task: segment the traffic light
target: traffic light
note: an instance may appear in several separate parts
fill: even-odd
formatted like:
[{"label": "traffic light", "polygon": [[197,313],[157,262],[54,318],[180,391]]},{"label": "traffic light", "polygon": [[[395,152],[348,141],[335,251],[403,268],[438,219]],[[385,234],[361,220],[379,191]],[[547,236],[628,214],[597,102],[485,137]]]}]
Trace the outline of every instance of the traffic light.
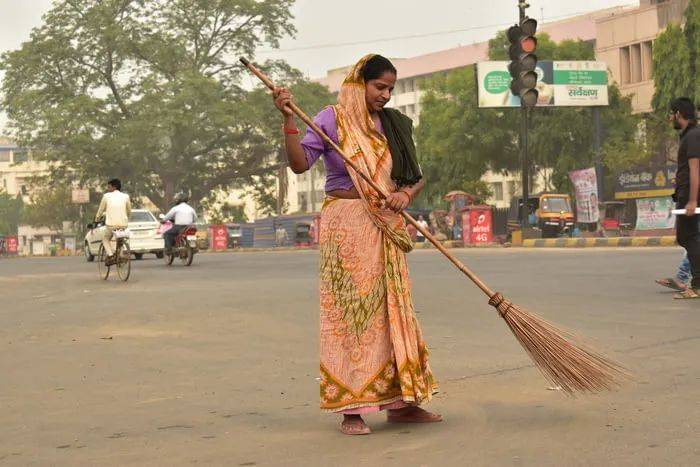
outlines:
[{"label": "traffic light", "polygon": [[537,21],[526,16],[520,23],[509,28],[507,35],[511,44],[509,50],[511,62],[508,67],[510,73],[512,77],[511,88],[512,93],[521,98],[521,103],[523,107],[533,107],[537,104],[538,92],[536,89],[537,77],[535,70],[537,62],[537,57],[534,53],[537,47],[537,40],[535,34],[537,27]]}]

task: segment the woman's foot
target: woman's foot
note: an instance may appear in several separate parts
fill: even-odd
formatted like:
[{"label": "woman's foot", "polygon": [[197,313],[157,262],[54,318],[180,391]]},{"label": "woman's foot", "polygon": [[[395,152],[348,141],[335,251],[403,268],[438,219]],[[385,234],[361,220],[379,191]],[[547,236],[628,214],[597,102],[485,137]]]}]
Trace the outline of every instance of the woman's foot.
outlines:
[{"label": "woman's foot", "polygon": [[416,406],[411,406],[403,408],[387,411],[387,421],[393,423],[428,423],[441,422],[442,419],[441,415],[432,413]]},{"label": "woman's foot", "polygon": [[364,435],[371,434],[370,428],[366,425],[364,421],[360,415],[344,415],[344,418],[341,424],[340,431],[347,435]]}]

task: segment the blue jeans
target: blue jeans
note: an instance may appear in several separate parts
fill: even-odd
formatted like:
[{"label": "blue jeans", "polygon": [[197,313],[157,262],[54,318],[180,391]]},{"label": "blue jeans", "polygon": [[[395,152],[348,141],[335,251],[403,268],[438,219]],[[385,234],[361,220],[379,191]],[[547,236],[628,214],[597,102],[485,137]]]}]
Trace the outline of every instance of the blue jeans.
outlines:
[{"label": "blue jeans", "polygon": [[691,278],[691,272],[690,263],[688,257],[687,252],[686,252],[678,267],[678,271],[677,272],[676,277],[681,283],[688,284]]}]

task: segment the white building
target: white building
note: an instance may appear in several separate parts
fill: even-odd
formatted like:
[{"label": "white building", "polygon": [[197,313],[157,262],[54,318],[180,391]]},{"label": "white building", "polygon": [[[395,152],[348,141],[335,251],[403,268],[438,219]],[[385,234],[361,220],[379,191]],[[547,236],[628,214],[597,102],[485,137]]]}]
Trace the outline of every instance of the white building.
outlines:
[{"label": "white building", "polygon": [[[33,160],[30,152],[19,147],[7,139],[0,138],[0,190],[13,196],[21,196],[25,203],[30,203],[31,187],[31,178],[48,174],[48,167],[47,163]],[[20,254],[33,254],[40,255],[48,253],[48,247],[60,233],[44,227],[36,228],[26,225],[20,225],[18,229],[18,244]]]}]

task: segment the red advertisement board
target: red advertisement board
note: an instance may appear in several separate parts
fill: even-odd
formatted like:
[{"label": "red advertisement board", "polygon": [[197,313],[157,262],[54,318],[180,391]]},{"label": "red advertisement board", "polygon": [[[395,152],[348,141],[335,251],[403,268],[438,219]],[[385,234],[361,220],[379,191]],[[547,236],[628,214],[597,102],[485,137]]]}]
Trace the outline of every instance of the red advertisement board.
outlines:
[{"label": "red advertisement board", "polygon": [[217,250],[224,250],[227,248],[228,240],[228,231],[225,225],[212,225],[211,228],[211,245],[212,249]]},{"label": "red advertisement board", "polygon": [[5,243],[6,253],[9,254],[17,254],[18,252],[18,240],[17,236],[8,236],[6,237],[5,238]]},{"label": "red advertisement board", "polygon": [[465,243],[474,245],[491,243],[493,239],[492,218],[492,214],[490,209],[473,209],[463,213],[463,239]]}]

